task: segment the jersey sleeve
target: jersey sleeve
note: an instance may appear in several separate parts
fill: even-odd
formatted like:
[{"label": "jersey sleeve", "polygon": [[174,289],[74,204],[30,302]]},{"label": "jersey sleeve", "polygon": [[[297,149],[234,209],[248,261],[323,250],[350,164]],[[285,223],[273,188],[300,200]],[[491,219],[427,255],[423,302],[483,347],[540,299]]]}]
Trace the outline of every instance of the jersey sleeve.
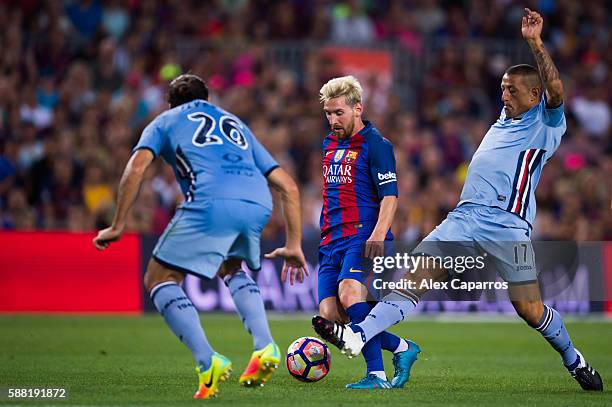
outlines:
[{"label": "jersey sleeve", "polygon": [[385,196],[398,196],[397,178],[396,171],[396,162],[392,144],[387,140],[381,137],[372,137],[368,140],[369,148],[369,155],[370,173],[377,190],[379,199],[381,199]]},{"label": "jersey sleeve", "polygon": [[544,105],[543,108],[543,121],[547,126],[556,128],[565,125],[564,104],[565,103],[561,103],[561,105],[555,108],[547,108],[545,100],[543,100]]},{"label": "jersey sleeve", "polygon": [[545,97],[542,97],[542,120],[546,127],[546,156],[545,158],[547,162],[552,156],[558,147],[561,141],[561,139],[566,130],[567,125],[564,113],[564,105],[563,103],[559,106],[555,108],[547,108]]},{"label": "jersey sleeve", "polygon": [[279,165],[261,143],[257,139],[252,133],[250,133],[252,142],[253,154],[255,164],[262,174],[267,177],[270,172],[279,166]]},{"label": "jersey sleeve", "polygon": [[147,149],[151,151],[156,158],[160,154],[164,146],[166,138],[162,130],[160,120],[161,119],[157,118],[150,123],[150,124],[146,126],[142,133],[137,145],[133,148],[132,153],[140,149]]}]

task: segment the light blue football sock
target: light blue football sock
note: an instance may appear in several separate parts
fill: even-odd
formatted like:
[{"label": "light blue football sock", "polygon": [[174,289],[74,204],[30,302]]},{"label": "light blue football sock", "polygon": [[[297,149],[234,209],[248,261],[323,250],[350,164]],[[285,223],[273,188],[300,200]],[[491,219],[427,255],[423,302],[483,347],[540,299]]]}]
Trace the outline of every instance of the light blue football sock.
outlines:
[{"label": "light blue football sock", "polygon": [[532,327],[541,333],[541,334],[561,356],[564,364],[569,371],[573,371],[579,365],[580,361],[573,345],[570,337],[561,317],[556,310],[544,305],[544,311],[537,326]]},{"label": "light blue football sock", "polygon": [[408,314],[414,310],[418,302],[415,298],[405,296],[394,291],[384,297],[369,313],[363,321],[353,326],[353,331],[362,331],[366,341],[370,341],[374,337],[396,323],[401,322]]},{"label": "light blue football sock", "polygon": [[211,363],[211,358],[214,352],[209,343],[201,326],[199,316],[196,309],[181,287],[174,282],[165,282],[157,285],[151,291],[151,298],[157,309],[163,317],[166,323],[174,333],[190,350],[198,366],[201,366],[204,370],[208,369]]},{"label": "light blue football sock", "polygon": [[237,311],[246,329],[253,336],[253,344],[254,350],[259,350],[263,348],[273,341],[269,327],[262,298],[258,287],[251,277],[242,270],[234,274],[226,276],[224,281],[228,288],[234,301]]},{"label": "light blue football sock", "polygon": [[[386,350],[394,353],[408,349],[408,343],[403,339],[387,331],[383,331],[381,334],[381,346],[383,350]],[[374,305],[370,305],[373,303],[367,303],[370,307],[370,312],[372,308],[373,310]]]},{"label": "light blue football sock", "polygon": [[[384,375],[384,366],[381,349],[381,335],[377,335],[372,338],[366,343],[361,352],[366,362],[367,374],[376,372],[377,376],[382,372]],[[351,320],[352,325],[359,323],[367,316],[371,309],[367,302],[360,302],[354,304],[346,309],[346,311]]]}]

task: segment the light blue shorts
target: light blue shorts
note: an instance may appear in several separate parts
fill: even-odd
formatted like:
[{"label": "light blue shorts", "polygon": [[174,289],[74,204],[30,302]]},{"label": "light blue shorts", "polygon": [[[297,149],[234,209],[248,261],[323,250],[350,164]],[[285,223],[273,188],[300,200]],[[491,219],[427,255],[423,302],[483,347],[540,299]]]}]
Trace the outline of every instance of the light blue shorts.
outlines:
[{"label": "light blue shorts", "polygon": [[271,214],[271,210],[255,203],[240,200],[218,199],[209,199],[197,208],[179,208],[155,246],[153,256],[159,263],[169,268],[202,277],[213,278],[217,273],[222,262],[230,258],[244,259],[251,270],[260,270],[260,236]]},{"label": "light blue shorts", "polygon": [[486,254],[487,262],[487,267],[492,267],[503,280],[511,284],[524,284],[537,281],[537,271],[533,247],[529,236],[530,232],[527,222],[513,214],[498,208],[466,203],[456,208],[448,214],[447,218],[430,233],[414,250],[414,254],[422,253],[431,256],[477,256]]}]

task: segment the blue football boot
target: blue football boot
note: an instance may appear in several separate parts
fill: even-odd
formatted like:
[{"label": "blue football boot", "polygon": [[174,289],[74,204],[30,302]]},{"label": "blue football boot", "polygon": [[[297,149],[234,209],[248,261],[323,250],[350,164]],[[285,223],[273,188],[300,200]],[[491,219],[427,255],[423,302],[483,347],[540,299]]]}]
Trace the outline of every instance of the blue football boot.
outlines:
[{"label": "blue football boot", "polygon": [[391,384],[393,388],[402,388],[408,382],[412,366],[417,359],[417,355],[421,350],[417,344],[407,339],[408,346],[408,350],[394,354],[393,359],[393,364],[395,371]]},{"label": "blue football boot", "polygon": [[388,389],[392,388],[391,384],[386,380],[380,378],[374,374],[369,374],[363,378],[355,383],[347,384],[345,388],[352,389]]}]

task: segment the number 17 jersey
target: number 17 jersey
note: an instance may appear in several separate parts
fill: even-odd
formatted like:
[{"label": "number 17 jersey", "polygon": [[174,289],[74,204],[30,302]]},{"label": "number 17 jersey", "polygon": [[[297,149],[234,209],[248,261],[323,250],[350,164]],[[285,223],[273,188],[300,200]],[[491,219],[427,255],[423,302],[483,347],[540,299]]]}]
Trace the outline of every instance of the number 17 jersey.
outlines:
[{"label": "number 17 jersey", "polygon": [[185,198],[181,207],[197,208],[208,199],[234,199],[254,202],[272,210],[272,200],[266,177],[278,165],[268,152],[259,142],[247,126],[236,116],[204,100],[194,100],[161,113],[145,128],[138,143],[133,150],[148,149],[156,156],[160,156],[172,167]]}]

